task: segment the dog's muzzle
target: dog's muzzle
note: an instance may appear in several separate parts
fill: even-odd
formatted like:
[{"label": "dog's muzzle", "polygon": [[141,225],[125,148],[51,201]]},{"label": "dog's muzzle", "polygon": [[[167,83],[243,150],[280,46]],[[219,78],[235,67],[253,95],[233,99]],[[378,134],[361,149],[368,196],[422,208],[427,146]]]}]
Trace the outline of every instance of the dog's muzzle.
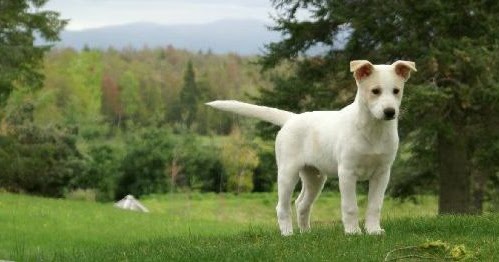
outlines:
[{"label": "dog's muzzle", "polygon": [[384,115],[384,119],[387,120],[393,120],[395,117],[396,112],[395,109],[390,107],[391,108],[385,108],[383,111]]}]

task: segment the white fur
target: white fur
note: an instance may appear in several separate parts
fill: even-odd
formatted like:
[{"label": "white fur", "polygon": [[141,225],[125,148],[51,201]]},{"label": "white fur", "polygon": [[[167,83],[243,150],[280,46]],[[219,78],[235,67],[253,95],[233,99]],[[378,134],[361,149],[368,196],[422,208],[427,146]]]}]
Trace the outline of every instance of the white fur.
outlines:
[{"label": "white fur", "polygon": [[[416,71],[414,62],[398,61],[390,65],[373,65],[365,60],[351,61],[351,67],[357,82],[357,94],[353,103],[338,111],[319,111],[296,114],[277,109],[252,105],[235,101],[215,101],[207,104],[215,108],[257,118],[282,126],[276,138],[276,158],[278,169],[278,203],[276,208],[279,227],[282,235],[289,235],[293,234],[291,210],[291,199],[293,191],[300,177],[302,181],[302,190],[295,202],[300,231],[304,232],[310,230],[310,214],[312,205],[320,193],[328,176],[338,176],[341,197],[342,220],[346,234],[362,234],[358,219],[358,210],[356,196],[356,182],[360,180],[369,180],[368,203],[365,222],[365,229],[368,234],[381,234],[385,231],[380,227],[380,216],[384,195],[389,179],[391,166],[395,158],[398,147],[397,118],[405,81],[409,78],[410,71]],[[393,117],[387,117],[385,111],[388,107],[395,111]],[[379,94],[374,94],[372,89],[380,89]],[[395,95],[393,89],[399,89],[399,93]]]},{"label": "white fur", "polygon": [[285,124],[288,120],[296,114],[290,112],[268,107],[254,105],[232,100],[226,101],[213,101],[205,104],[221,110],[233,112],[245,116],[252,117],[256,118],[281,126]]}]

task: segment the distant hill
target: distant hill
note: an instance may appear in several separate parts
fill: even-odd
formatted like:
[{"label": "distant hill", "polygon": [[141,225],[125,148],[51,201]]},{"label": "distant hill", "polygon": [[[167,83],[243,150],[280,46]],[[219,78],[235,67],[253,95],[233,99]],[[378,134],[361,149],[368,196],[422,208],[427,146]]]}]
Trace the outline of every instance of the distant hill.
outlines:
[{"label": "distant hill", "polygon": [[203,50],[204,51],[210,50],[215,53],[223,53],[234,52],[243,55],[261,54],[264,44],[279,40],[280,34],[268,30],[264,21],[254,20],[222,20],[211,23],[187,25],[163,25],[148,23],[137,23],[83,30],[79,31],[65,31],[61,33],[61,42],[55,45],[61,47],[71,47],[80,49],[87,45],[92,48],[106,48],[111,47],[118,48],[128,47],[141,48],[145,46],[154,47],[171,45],[175,47],[195,51]]}]

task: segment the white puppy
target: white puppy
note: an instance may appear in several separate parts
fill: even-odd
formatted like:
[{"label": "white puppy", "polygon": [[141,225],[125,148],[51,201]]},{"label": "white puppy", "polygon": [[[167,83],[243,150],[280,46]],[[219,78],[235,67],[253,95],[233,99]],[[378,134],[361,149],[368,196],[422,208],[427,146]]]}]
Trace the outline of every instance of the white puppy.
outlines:
[{"label": "white puppy", "polygon": [[380,216],[384,195],[389,179],[391,166],[395,158],[398,147],[397,119],[403,92],[404,84],[410,76],[410,71],[416,71],[414,62],[398,61],[390,65],[374,65],[365,60],[351,61],[350,66],[357,84],[357,92],[354,102],[339,111],[318,111],[296,114],[278,109],[248,104],[236,101],[215,101],[206,104],[218,109],[256,118],[282,126],[277,136],[275,148],[278,171],[278,203],[276,208],[278,221],[282,235],[289,235],[293,234],[291,210],[291,199],[294,188],[300,177],[302,182],[301,192],[295,202],[300,231],[304,232],[310,230],[310,214],[312,205],[320,193],[328,176],[338,176],[341,201],[342,220],[346,234],[362,234],[359,224],[356,194],[356,182],[360,180],[369,180],[368,204],[366,214],[365,229],[368,234],[381,234],[385,231],[380,227]]}]

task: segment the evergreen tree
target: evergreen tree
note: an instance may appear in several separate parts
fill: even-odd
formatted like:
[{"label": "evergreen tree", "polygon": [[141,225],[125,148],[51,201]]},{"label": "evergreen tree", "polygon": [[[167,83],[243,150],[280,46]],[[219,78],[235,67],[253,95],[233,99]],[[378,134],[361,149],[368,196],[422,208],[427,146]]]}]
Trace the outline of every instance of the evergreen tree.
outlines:
[{"label": "evergreen tree", "polygon": [[184,75],[184,83],[180,93],[180,106],[181,110],[180,115],[183,119],[189,128],[195,120],[199,99],[199,92],[195,78],[195,74],[193,66],[192,61],[189,61]]},{"label": "evergreen tree", "polygon": [[[356,87],[348,68],[349,60],[367,59],[375,63],[390,63],[399,59],[416,61],[418,72],[408,83],[401,122],[402,141],[407,142],[408,156],[405,161],[412,167],[403,169],[401,176],[408,177],[417,185],[419,174],[439,175],[439,213],[467,213],[480,212],[487,182],[499,168],[497,163],[499,130],[499,75],[495,72],[499,62],[499,3],[495,1],[400,1],[272,0],[280,14],[273,29],[280,32],[285,36],[284,40],[267,45],[267,53],[261,61],[265,69],[274,68],[283,61],[292,61],[296,66],[296,79],[307,79],[308,89],[304,92],[299,84],[283,93],[279,88],[265,92],[260,101],[268,105],[286,103],[290,96],[298,95],[302,101],[314,101],[306,103],[296,102],[289,105],[297,111],[305,109],[310,103],[320,108],[329,107],[352,100]],[[316,57],[309,57],[306,52],[320,44],[324,53]],[[318,96],[314,91],[318,88],[331,90],[328,94]],[[298,19],[296,15],[305,9],[309,15],[307,19]],[[283,82],[293,85],[293,77],[285,77]]]},{"label": "evergreen tree", "polygon": [[43,76],[38,69],[42,66],[42,61],[44,53],[49,50],[50,45],[35,45],[35,36],[39,36],[40,38],[49,42],[53,42],[59,40],[58,35],[68,21],[59,19],[59,14],[55,12],[40,9],[46,4],[47,0],[0,0],[0,99],[0,106],[4,105],[13,89],[18,86],[33,88],[41,87],[43,80]]}]

